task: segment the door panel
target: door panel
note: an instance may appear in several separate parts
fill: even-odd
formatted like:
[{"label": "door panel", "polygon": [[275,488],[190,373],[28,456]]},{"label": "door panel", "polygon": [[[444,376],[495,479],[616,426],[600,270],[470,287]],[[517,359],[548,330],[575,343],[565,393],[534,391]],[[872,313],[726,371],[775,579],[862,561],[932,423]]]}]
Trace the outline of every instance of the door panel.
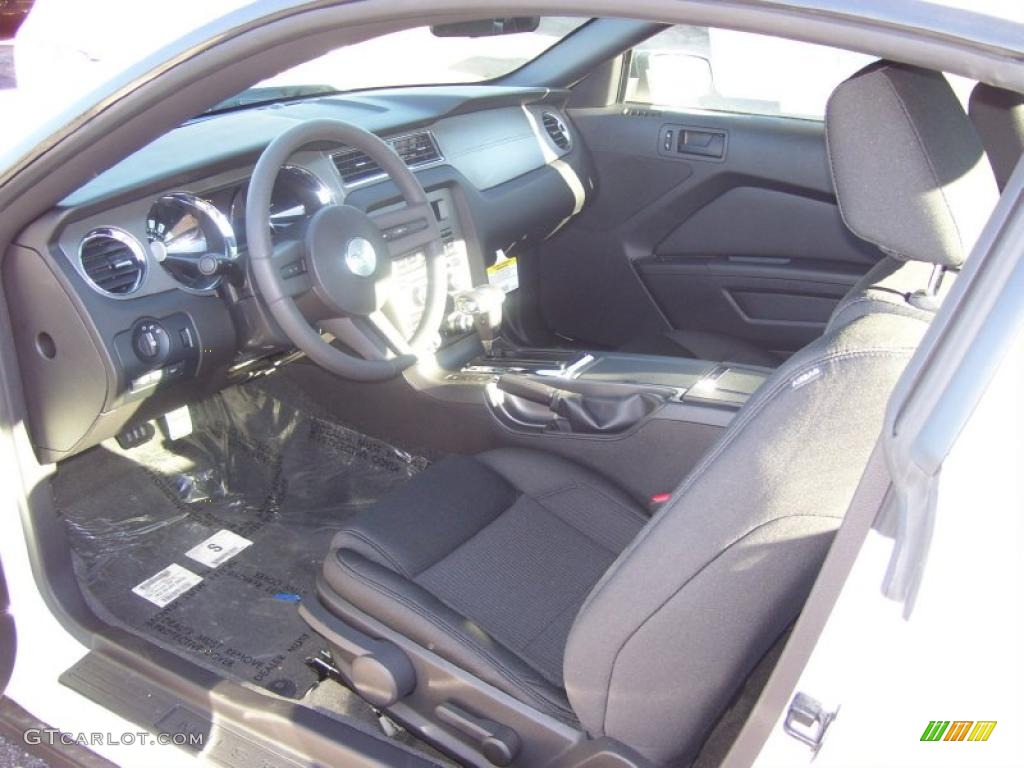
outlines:
[{"label": "door panel", "polygon": [[821,122],[725,113],[663,113],[652,110],[625,110],[621,106],[573,111],[570,117],[591,153],[599,184],[590,206],[542,250],[540,263],[542,302],[546,322],[557,333],[589,343],[615,347],[637,336],[671,328],[720,331],[746,338],[771,351],[792,352],[820,333],[838,299],[882,256],[876,248],[852,235],[842,223],[834,197]]},{"label": "door panel", "polygon": [[847,230],[833,201],[766,187],[737,186],[728,190],[680,224],[657,248],[658,255],[665,257],[699,256],[708,254],[797,258],[854,264],[859,268],[877,260],[877,252]]}]

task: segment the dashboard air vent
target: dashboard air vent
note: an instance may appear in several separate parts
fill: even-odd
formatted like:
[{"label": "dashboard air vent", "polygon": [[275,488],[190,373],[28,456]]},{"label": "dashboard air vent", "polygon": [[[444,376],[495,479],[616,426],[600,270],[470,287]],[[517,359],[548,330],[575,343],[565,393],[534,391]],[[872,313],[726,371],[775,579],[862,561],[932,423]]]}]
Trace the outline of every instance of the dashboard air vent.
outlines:
[{"label": "dashboard air vent", "polygon": [[83,239],[79,247],[79,256],[82,269],[89,280],[102,292],[113,295],[126,295],[135,291],[141,283],[145,272],[145,258],[143,249],[137,240],[127,233],[113,228],[101,228],[90,231]]},{"label": "dashboard air vent", "polygon": [[390,140],[389,143],[411,168],[434,162],[440,159],[440,154],[431,135],[426,132],[422,132]]},{"label": "dashboard air vent", "polygon": [[377,163],[360,150],[352,149],[345,149],[334,156],[333,161],[343,180],[347,184],[352,184],[379,176],[381,172]]},{"label": "dashboard air vent", "polygon": [[[410,168],[417,168],[440,160],[441,156],[432,136],[426,131],[386,140]],[[349,147],[334,155],[333,160],[345,184],[349,185],[384,176],[378,164],[363,152]]]},{"label": "dashboard air vent", "polygon": [[553,113],[546,112],[542,114],[543,125],[549,136],[556,146],[563,150],[568,150],[571,145],[571,141],[568,129],[566,125],[562,119]]}]

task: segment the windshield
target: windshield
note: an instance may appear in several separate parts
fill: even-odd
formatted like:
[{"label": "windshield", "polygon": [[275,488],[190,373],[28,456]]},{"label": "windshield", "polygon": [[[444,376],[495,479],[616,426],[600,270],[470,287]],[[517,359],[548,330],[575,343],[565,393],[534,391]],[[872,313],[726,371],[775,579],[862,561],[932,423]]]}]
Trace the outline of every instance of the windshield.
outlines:
[{"label": "windshield", "polygon": [[535,31],[485,37],[437,37],[425,26],[390,34],[341,48],[292,68],[259,83],[214,107],[212,111],[293,97],[333,92],[412,85],[474,83],[493,79],[509,73],[538,56],[589,20],[584,18],[543,17]]}]

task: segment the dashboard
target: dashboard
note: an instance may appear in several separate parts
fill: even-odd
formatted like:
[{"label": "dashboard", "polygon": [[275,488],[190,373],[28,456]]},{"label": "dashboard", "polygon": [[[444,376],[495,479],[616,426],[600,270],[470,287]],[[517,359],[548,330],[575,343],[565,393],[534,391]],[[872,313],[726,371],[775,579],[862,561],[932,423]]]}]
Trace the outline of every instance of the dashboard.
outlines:
[{"label": "dashboard", "polygon": [[[132,422],[157,415],[216,390],[295,352],[254,289],[245,243],[245,204],[252,168],[264,148],[277,134],[303,120],[329,117],[352,121],[384,138],[416,174],[427,194],[444,240],[450,294],[487,281],[486,269],[499,251],[514,254],[548,236],[581,209],[595,183],[587,155],[563,111],[566,93],[544,89],[461,86],[401,89],[310,99],[207,116],[188,122],[99,175],[21,233],[4,258],[4,274],[26,392],[30,436],[42,461],[56,461],[112,436]],[[310,146],[290,157],[279,173],[271,196],[271,239],[287,238],[322,206],[347,203],[371,213],[402,205],[396,186],[366,154],[344,146]],[[392,263],[396,295],[389,312],[399,331],[410,336],[422,313],[426,292],[425,256],[413,251]],[[466,328],[448,312],[438,342],[442,346],[459,340]]]}]

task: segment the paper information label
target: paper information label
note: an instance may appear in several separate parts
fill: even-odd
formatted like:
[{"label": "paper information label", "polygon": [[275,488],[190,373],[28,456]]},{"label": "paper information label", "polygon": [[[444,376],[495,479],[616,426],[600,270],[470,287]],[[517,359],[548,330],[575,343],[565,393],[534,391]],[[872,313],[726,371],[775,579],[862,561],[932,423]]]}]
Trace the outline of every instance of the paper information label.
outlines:
[{"label": "paper information label", "polygon": [[519,286],[517,258],[512,257],[497,261],[494,265],[487,268],[488,283],[499,288],[506,294],[516,290]]},{"label": "paper information label", "polygon": [[176,564],[172,564],[166,568],[143,582],[132,589],[133,593],[162,608],[201,582],[203,578]]},{"label": "paper information label", "polygon": [[244,538],[227,529],[223,529],[185,553],[187,557],[214,569],[251,545],[252,541]]}]

